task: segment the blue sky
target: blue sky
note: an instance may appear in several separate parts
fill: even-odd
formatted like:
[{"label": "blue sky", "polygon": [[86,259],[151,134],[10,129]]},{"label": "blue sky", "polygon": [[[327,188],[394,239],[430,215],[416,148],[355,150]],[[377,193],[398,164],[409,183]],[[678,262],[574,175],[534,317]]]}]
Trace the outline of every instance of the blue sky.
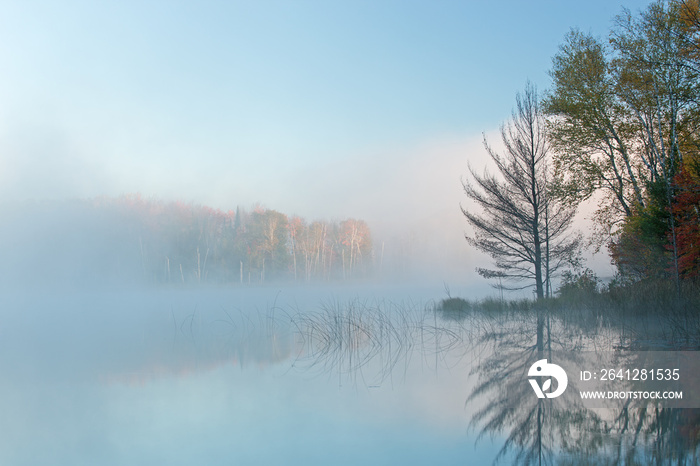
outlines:
[{"label": "blue sky", "polygon": [[[401,230],[408,224],[449,224],[461,239],[465,227],[459,213],[460,177],[465,174],[467,161],[478,167],[485,155],[480,143],[482,131],[492,135],[510,114],[515,95],[529,78],[543,91],[549,84],[547,70],[563,36],[572,26],[604,37],[623,4],[615,1],[566,2],[558,1],[209,1],[4,1],[0,20],[0,195],[5,199],[30,199],[111,196],[137,191],[146,196],[203,203],[227,210],[256,203],[311,218],[359,217]],[[635,12],[649,2],[627,1],[624,5]]]}]

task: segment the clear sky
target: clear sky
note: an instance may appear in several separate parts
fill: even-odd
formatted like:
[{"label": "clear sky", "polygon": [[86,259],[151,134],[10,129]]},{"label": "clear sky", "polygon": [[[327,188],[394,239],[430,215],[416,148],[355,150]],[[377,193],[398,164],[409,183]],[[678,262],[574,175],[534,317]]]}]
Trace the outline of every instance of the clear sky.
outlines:
[{"label": "clear sky", "polygon": [[458,209],[462,199],[460,179],[467,171],[467,161],[478,167],[485,155],[480,143],[482,131],[492,135],[511,112],[515,95],[530,78],[542,91],[548,86],[550,61],[565,33],[573,26],[604,37],[623,4],[635,12],[648,1],[389,1],[22,1],[3,1],[0,19],[0,196],[5,199],[30,199],[111,196],[134,192],[163,199],[182,199],[228,210],[258,202],[270,208],[310,218],[364,218],[380,230],[406,230],[426,223],[461,238],[466,227]]}]

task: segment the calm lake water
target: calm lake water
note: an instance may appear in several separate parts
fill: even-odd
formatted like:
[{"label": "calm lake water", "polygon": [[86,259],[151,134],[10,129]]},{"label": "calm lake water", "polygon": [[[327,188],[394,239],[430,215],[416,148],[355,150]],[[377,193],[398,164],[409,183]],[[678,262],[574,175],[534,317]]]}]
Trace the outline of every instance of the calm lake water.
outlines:
[{"label": "calm lake water", "polygon": [[4,293],[0,324],[0,464],[16,465],[291,464],[604,464],[697,464],[700,413],[695,409],[643,409],[630,405],[606,409],[590,409],[565,402],[545,404],[536,397],[526,380],[528,369],[542,349],[591,352],[631,347],[640,335],[610,323],[582,316],[579,321],[526,315],[448,314],[436,312],[429,291],[373,288],[356,289],[270,288],[220,291],[167,291],[116,293]]}]

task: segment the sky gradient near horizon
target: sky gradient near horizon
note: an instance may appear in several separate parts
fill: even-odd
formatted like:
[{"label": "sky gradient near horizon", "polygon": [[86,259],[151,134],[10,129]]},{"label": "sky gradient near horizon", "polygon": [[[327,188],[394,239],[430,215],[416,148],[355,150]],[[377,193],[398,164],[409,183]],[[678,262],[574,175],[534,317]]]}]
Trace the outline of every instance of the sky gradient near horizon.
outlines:
[{"label": "sky gradient near horizon", "polygon": [[467,161],[478,167],[486,162],[481,133],[496,140],[498,126],[510,116],[516,94],[529,78],[543,91],[549,85],[548,68],[566,31],[574,27],[605,37],[622,6],[638,12],[648,1],[532,2],[420,1],[203,1],[92,2],[4,1],[0,27],[0,196],[6,200],[81,198],[139,192],[144,196],[189,201],[227,210],[259,203],[273,209],[310,218],[363,218],[386,235],[429,223],[452,238],[462,238],[465,227],[458,205],[464,201],[459,179],[467,173]]}]

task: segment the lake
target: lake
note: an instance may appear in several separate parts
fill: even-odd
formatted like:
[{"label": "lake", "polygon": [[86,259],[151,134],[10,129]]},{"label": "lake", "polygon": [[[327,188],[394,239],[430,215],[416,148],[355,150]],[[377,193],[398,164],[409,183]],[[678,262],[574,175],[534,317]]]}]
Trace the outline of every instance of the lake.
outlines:
[{"label": "lake", "polygon": [[[163,464],[442,464],[697,464],[700,410],[624,403],[589,408],[571,400],[575,382],[568,368],[571,387],[559,399],[538,399],[527,381],[528,369],[537,358],[557,354],[588,354],[590,359],[638,354],[640,341],[661,341],[659,336],[639,333],[650,325],[621,325],[583,313],[575,318],[533,314],[472,312],[455,314],[435,310],[443,290],[368,287],[244,288],[227,290],[98,292],[20,292],[3,294],[0,330],[0,413],[0,465]],[[562,365],[576,358],[556,356]]]}]

